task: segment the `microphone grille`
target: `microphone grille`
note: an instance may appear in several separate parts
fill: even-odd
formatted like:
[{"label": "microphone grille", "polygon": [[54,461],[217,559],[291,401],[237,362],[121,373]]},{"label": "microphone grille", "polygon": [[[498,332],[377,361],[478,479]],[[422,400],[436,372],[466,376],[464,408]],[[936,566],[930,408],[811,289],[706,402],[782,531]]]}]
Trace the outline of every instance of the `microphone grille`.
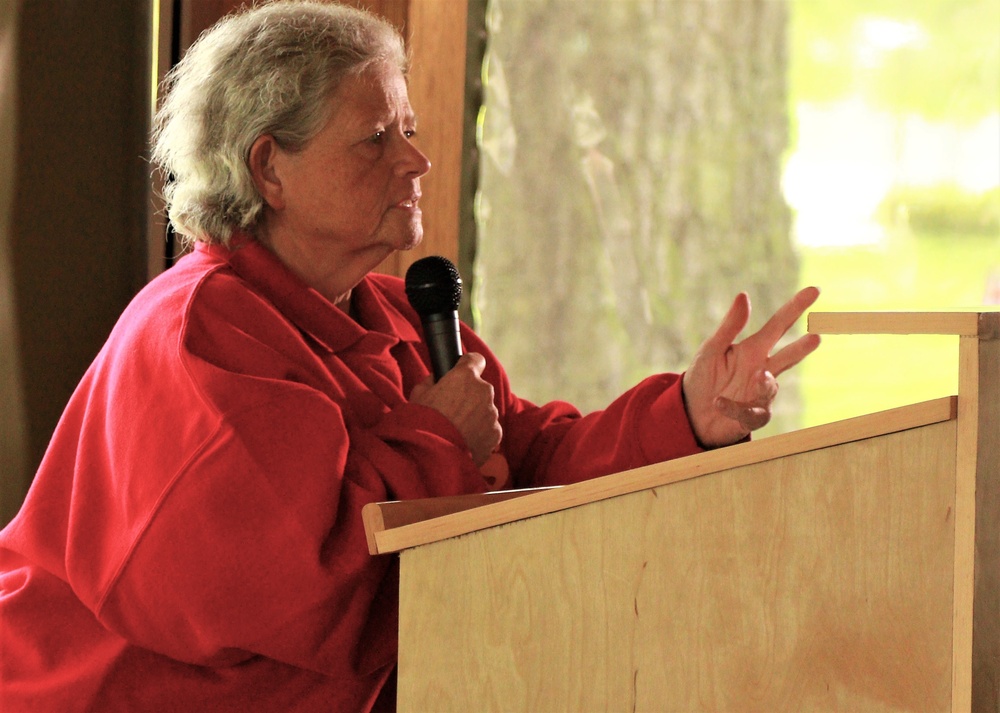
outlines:
[{"label": "microphone grille", "polygon": [[454,311],[458,309],[462,293],[462,281],[458,271],[452,262],[442,256],[428,256],[415,261],[407,271],[405,279],[405,291],[410,304],[419,315],[426,316]]}]

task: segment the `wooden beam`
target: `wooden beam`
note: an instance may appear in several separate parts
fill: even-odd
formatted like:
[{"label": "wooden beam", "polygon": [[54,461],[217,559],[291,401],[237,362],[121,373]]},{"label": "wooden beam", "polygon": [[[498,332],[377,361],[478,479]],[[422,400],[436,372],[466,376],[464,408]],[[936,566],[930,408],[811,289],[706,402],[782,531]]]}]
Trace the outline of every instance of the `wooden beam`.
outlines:
[{"label": "wooden beam", "polygon": [[808,315],[808,332],[819,334],[925,334],[975,336],[979,334],[980,313],[974,312],[813,312]]},{"label": "wooden beam", "polygon": [[434,0],[352,0],[354,5],[366,8],[386,18],[403,32],[411,57],[409,80],[409,97],[418,118],[417,144],[428,157],[432,166],[430,173],[422,179],[424,239],[421,245],[410,252],[393,254],[380,267],[378,271],[403,277],[410,264],[421,257],[434,254],[442,255],[457,263],[458,252],[464,110],[467,6],[465,2]]}]

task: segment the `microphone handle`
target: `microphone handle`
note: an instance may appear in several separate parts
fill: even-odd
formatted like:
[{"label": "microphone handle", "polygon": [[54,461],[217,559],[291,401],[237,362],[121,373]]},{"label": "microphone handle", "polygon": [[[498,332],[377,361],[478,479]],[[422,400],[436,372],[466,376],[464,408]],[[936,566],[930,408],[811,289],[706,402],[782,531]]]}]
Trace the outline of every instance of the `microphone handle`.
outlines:
[{"label": "microphone handle", "polygon": [[424,316],[422,320],[426,343],[428,348],[435,381],[440,380],[455,364],[463,353],[460,338],[460,329],[457,311],[452,311]]}]

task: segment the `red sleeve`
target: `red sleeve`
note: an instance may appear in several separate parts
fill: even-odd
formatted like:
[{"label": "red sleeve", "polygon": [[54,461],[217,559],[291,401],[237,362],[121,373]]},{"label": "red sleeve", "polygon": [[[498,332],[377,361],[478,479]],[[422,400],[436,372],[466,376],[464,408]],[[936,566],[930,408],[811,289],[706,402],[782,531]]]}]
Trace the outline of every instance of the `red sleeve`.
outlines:
[{"label": "red sleeve", "polygon": [[662,374],[647,379],[617,399],[606,409],[582,416],[567,404],[556,402],[540,407],[521,401],[514,404],[505,429],[505,437],[510,453],[508,457],[517,487],[528,487],[567,484],[701,452],[691,429],[683,402],[679,374]]},{"label": "red sleeve", "polygon": [[478,351],[487,357],[488,366],[484,376],[494,384],[504,432],[502,448],[511,470],[513,487],[531,487],[567,484],[696,453],[703,451],[693,434],[683,401],[681,375],[668,373],[649,377],[614,401],[605,409],[584,416],[571,404],[556,401],[542,406],[537,406],[514,395],[504,370],[483,342],[470,332],[462,335],[469,350]]}]

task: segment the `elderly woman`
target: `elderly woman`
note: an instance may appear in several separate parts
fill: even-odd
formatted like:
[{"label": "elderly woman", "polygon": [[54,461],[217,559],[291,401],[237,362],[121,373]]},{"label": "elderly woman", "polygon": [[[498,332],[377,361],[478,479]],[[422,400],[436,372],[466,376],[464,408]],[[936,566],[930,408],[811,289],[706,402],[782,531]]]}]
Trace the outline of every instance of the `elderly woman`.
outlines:
[{"label": "elderly woman", "polygon": [[168,179],[165,192],[172,224],[193,243],[193,251],[148,285],[129,306],[70,401],[20,514],[0,535],[0,614],[3,624],[2,693],[5,710],[98,711],[339,711],[393,708],[398,573],[392,559],[369,557],[360,512],[366,502],[484,492],[498,475],[517,488],[593,477],[738,441],[768,418],[777,375],[816,348],[816,338],[804,337],[771,355],[776,342],[817,296],[812,288],[797,295],[758,333],[734,345],[750,314],[743,295],[685,374],[650,377],[600,412],[582,416],[565,402],[536,406],[514,395],[501,366],[475,334],[463,327],[464,357],[434,384],[419,324],[398,279],[371,273],[388,255],[421,242],[420,179],[431,165],[414,143],[416,120],[407,97],[404,48],[395,30],[370,15],[338,5],[291,2],[266,5],[225,19],[198,40],[172,74],[156,125],[154,156]]}]

